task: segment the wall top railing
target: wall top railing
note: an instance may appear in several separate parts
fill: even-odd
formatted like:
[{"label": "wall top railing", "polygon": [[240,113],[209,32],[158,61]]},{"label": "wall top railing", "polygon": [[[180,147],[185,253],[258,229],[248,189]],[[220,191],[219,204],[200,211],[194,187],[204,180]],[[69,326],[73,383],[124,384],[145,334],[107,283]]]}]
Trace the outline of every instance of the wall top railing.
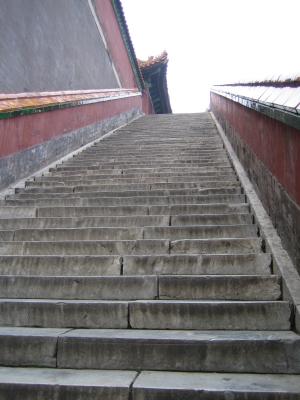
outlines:
[{"label": "wall top railing", "polygon": [[15,93],[17,94],[0,94],[0,119],[4,119],[9,118],[56,110],[66,108],[113,100],[135,96],[139,96],[142,94],[135,89],[102,89],[100,90],[83,90],[71,91],[49,92]]},{"label": "wall top railing", "polygon": [[286,124],[300,130],[300,80],[295,81],[286,81],[282,82],[278,81],[274,82],[270,81],[263,82],[245,83],[222,85],[216,85],[211,88],[211,92],[218,94],[231,100],[239,103]]}]

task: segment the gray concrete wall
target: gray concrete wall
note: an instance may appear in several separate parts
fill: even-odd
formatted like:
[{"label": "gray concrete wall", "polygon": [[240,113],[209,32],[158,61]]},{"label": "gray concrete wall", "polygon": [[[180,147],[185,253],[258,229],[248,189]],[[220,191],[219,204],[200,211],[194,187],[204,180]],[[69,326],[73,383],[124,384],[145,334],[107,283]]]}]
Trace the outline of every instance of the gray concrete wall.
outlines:
[{"label": "gray concrete wall", "polygon": [[89,6],[88,0],[0,0],[0,93],[11,93],[20,92],[74,90],[114,88],[118,87],[117,81],[112,69],[111,62],[104,45]]}]

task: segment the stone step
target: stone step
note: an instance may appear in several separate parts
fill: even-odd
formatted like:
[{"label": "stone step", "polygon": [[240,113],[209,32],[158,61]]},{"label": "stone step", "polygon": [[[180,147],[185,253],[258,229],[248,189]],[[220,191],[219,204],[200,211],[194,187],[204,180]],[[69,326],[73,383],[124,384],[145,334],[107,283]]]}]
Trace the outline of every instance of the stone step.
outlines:
[{"label": "stone step", "polygon": [[215,255],[210,254],[204,255],[168,255],[146,256],[125,256],[122,258],[118,256],[54,256],[50,255],[34,256],[0,256],[0,275],[16,275],[20,276],[24,275],[47,276],[88,276],[125,275],[156,275],[154,274],[166,275],[270,275],[271,271],[270,266],[271,262],[271,258],[270,254],[260,254]]},{"label": "stone step", "polygon": [[[110,192],[129,191],[145,191],[148,193],[149,191],[166,190],[185,190],[196,189],[201,191],[204,190],[210,190],[212,189],[217,190],[224,189],[224,185],[219,187],[211,187],[203,188],[199,182],[179,182],[175,183],[155,183],[151,184],[147,183],[127,184],[100,184],[94,185],[91,188],[90,185],[76,186],[39,186],[33,187],[35,186],[28,187],[24,189],[16,189],[16,193],[73,193],[75,190],[77,195],[81,196],[80,192],[91,192],[95,191],[100,192],[100,191],[105,192],[106,191]],[[232,189],[240,189],[240,185],[231,185],[226,187]]]},{"label": "stone step", "polygon": [[14,195],[6,196],[6,200],[11,199],[31,199],[50,198],[48,199],[57,198],[88,197],[124,197],[143,196],[141,197],[150,196],[163,196],[186,195],[190,196],[193,195],[212,195],[241,194],[242,192],[240,187],[233,186],[233,187],[212,188],[202,189],[193,188],[191,189],[172,189],[166,190],[162,189],[158,190],[137,190],[115,191],[105,191],[101,190],[93,192],[88,191],[86,192],[82,192],[76,191],[76,193],[72,192],[65,193],[60,191],[56,193],[51,191],[44,192],[43,190],[39,191],[29,191],[25,190]]},{"label": "stone step", "polygon": [[[114,197],[106,197],[84,198],[79,197],[51,199],[16,199],[6,200],[6,204],[9,206],[44,206],[42,207],[51,206],[88,206],[86,207],[95,206],[114,206],[137,205],[165,205],[197,204],[220,203],[241,203],[245,202],[245,195],[228,195],[212,195],[182,196],[144,196],[121,197],[122,198]],[[90,186],[89,189],[94,190]]]},{"label": "stone step", "polygon": [[300,381],[298,375],[271,374],[219,373],[202,373],[170,372],[142,371],[133,383],[131,400],[155,400],[159,399],[174,400],[182,400],[182,399],[195,400],[234,400],[249,399],[254,400],[298,400],[300,397]]},{"label": "stone step", "polygon": [[[0,219],[0,229],[23,229],[21,228],[34,229],[61,228],[76,228],[99,227],[131,227],[156,226],[168,226],[170,223],[170,216],[138,215],[131,215],[129,216],[124,216],[80,217],[70,218],[57,217],[43,218],[30,218]],[[225,214],[223,220],[225,224],[229,222],[244,223],[251,223],[251,218],[249,214],[245,214],[235,215]],[[204,224],[214,222],[214,217],[209,217],[205,220],[205,216],[202,220]],[[216,224],[222,222],[222,215],[220,218],[216,218]],[[185,220],[182,216],[183,223]]]},{"label": "stone step", "polygon": [[[154,274],[167,275],[228,275],[269,275],[271,272],[270,266],[271,262],[271,258],[270,254],[258,254],[214,255],[210,254],[200,255],[181,255],[168,255],[146,256],[123,256],[123,275],[150,275]],[[0,259],[0,268],[2,263]],[[8,271],[8,267],[4,270]],[[2,274],[8,274],[6,272]]]},{"label": "stone step", "polygon": [[[224,238],[244,238],[257,237],[257,229],[256,225],[247,225],[244,224],[240,225],[227,225],[217,226],[211,225],[203,226],[199,225],[183,226],[146,227],[143,228],[143,239],[160,239],[167,238],[172,240],[177,239],[183,239],[187,238],[191,239],[195,239]],[[16,231],[15,236],[17,235],[18,231]],[[18,235],[17,238],[18,241]]]},{"label": "stone step", "polygon": [[114,240],[82,241],[53,241],[49,242],[37,241],[27,241],[19,242],[15,241],[5,242],[0,242],[0,255],[144,255],[167,254],[239,254],[260,253],[262,245],[261,239],[251,238],[241,238],[237,239],[189,239],[172,241],[166,240],[122,240],[118,241]]},{"label": "stone step", "polygon": [[128,400],[132,384],[137,375],[136,371],[125,371],[87,370],[48,368],[22,368],[0,367],[0,399],[28,400],[51,400],[55,399],[74,400],[90,399],[105,400],[109,399],[120,400]]},{"label": "stone step", "polygon": [[208,275],[204,276],[186,275],[175,276],[171,275],[152,275],[94,276],[87,277],[77,276],[56,277],[52,276],[2,276],[0,278],[1,289],[0,298],[46,299],[91,300],[150,300],[154,299],[181,300],[235,300],[254,301],[259,300],[266,301],[277,300],[281,297],[280,280],[277,276],[219,275]]},{"label": "stone step", "polygon": [[0,326],[56,328],[118,329],[157,329],[168,330],[172,329],[191,330],[220,330],[277,331],[290,329],[290,320],[291,312],[288,302],[234,301],[170,301],[153,300],[129,302],[124,301],[80,300],[59,299],[55,300],[45,299],[0,299]]},{"label": "stone step", "polygon": [[[128,329],[128,302],[124,301],[83,300],[72,300],[60,299],[56,300],[44,299],[20,299],[0,299],[0,325],[4,327],[6,326],[25,327],[60,328],[83,328],[91,329],[102,328]],[[1,364],[1,350],[0,352],[0,366]],[[1,332],[0,334],[0,344],[1,342]]]},{"label": "stone step", "polygon": [[47,276],[90,276],[121,275],[122,262],[122,258],[118,256],[54,256],[50,255],[46,256],[20,256],[15,255],[11,256],[0,256],[0,275],[16,275],[20,276],[24,275]]},{"label": "stone step", "polygon": [[190,239],[230,238],[246,238],[257,237],[257,229],[256,225],[249,225],[243,224],[241,225],[224,225],[220,226],[210,225],[203,226],[199,225],[185,226],[170,226],[120,227],[99,227],[77,228],[53,228],[5,230],[0,230],[0,240],[5,241],[42,241],[97,240],[126,240],[149,239],[184,239],[188,237]]},{"label": "stone step", "polygon": [[212,177],[207,180],[199,179],[199,177],[190,175],[182,176],[178,176],[176,175],[172,177],[145,177],[129,178],[125,177],[119,178],[100,179],[102,178],[94,179],[84,179],[80,180],[74,179],[75,180],[70,179],[57,181],[48,181],[44,180],[40,181],[26,181],[26,187],[32,187],[39,186],[43,187],[60,186],[70,186],[74,187],[81,186],[90,186],[117,184],[141,184],[145,183],[152,184],[158,183],[159,184],[169,183],[184,182],[197,182],[202,188],[209,187],[220,187],[220,185],[230,185],[228,186],[240,185],[236,178],[224,180],[223,175]]},{"label": "stone step", "polygon": [[[126,255],[135,254],[139,255],[156,254],[169,254],[170,242],[167,240],[122,240],[118,241],[114,240],[100,240],[98,241],[77,241],[43,242],[39,241],[25,242],[0,242],[0,255]],[[252,247],[252,241],[248,245]],[[241,240],[250,241],[247,239],[239,239]],[[213,247],[214,243],[210,245]]]},{"label": "stone step", "polygon": [[[61,334],[58,340],[57,363],[58,368],[75,368],[138,370],[148,369],[153,370],[186,371],[207,372],[212,371],[216,372],[267,373],[300,374],[300,368],[299,360],[300,354],[300,336],[290,331],[194,331],[154,330],[137,330],[131,329],[105,330],[81,329]],[[13,343],[25,345],[27,338],[15,337]],[[16,345],[14,351],[15,352],[21,348]],[[5,360],[7,366],[9,360]]]},{"label": "stone step", "polygon": [[[73,277],[69,276],[64,277],[46,276],[0,276],[1,289],[0,298],[44,299],[85,300],[129,300],[154,299],[158,297],[158,276],[150,275],[140,276],[105,276],[101,277],[93,276],[88,277],[78,276]],[[271,298],[275,296],[276,288],[276,279],[272,277],[261,277],[266,283],[266,293],[269,290],[269,297],[267,293],[264,296]],[[249,278],[249,285],[251,285],[251,278]],[[256,281],[260,282],[259,276]],[[271,293],[273,287],[273,293]]]},{"label": "stone step", "polygon": [[222,174],[210,172],[210,173],[198,171],[189,171],[181,172],[183,171],[173,172],[165,172],[147,173],[143,172],[129,173],[122,172],[122,174],[106,174],[101,171],[97,172],[99,173],[87,174],[70,175],[64,176],[65,175],[58,176],[48,175],[35,178],[33,182],[69,182],[85,180],[86,181],[100,180],[113,179],[123,179],[121,180],[131,179],[170,178],[183,177],[185,180],[187,177],[196,177],[202,180],[207,180],[211,179],[214,180],[220,176],[227,177],[227,180],[237,178],[235,174],[230,172]]},{"label": "stone step", "polygon": [[[19,209],[19,214],[23,209],[25,213],[36,213],[38,217],[72,217],[95,216],[115,216],[138,215],[174,215],[183,214],[187,215],[194,214],[214,214],[218,215],[222,214],[243,213],[249,212],[249,205],[245,203],[228,204],[224,203],[213,203],[209,204],[178,205],[172,206],[122,206],[92,207],[49,207],[31,208],[7,207],[4,211],[6,216],[9,215],[14,216],[14,209]],[[3,209],[0,206],[0,216]]]},{"label": "stone step", "polygon": [[[73,171],[59,171],[55,169],[51,169],[51,175],[47,175],[44,177],[52,177],[58,179],[64,177],[66,178],[70,176],[87,177],[85,176],[91,177],[95,175],[113,175],[115,178],[119,175],[128,176],[139,175],[143,175],[147,176],[150,174],[172,174],[176,173],[183,174],[203,174],[199,168],[192,165],[187,167],[185,166],[171,166],[167,165],[164,167],[129,167],[124,165],[124,168],[104,168],[101,166],[99,166],[98,170],[91,170],[82,168],[79,172]],[[205,166],[210,165],[208,162],[202,165]],[[227,172],[235,175],[233,169],[231,172]],[[208,174],[214,174],[212,172]]]},{"label": "stone step", "polygon": [[[144,161],[118,162],[117,160],[109,162],[108,161],[104,162],[100,160],[96,163],[84,167],[76,164],[70,165],[65,163],[57,164],[57,166],[49,169],[49,173],[60,174],[70,173],[73,174],[78,172],[82,173],[84,172],[88,173],[97,172],[101,170],[124,170],[134,168],[138,169],[143,168],[170,168],[172,167],[181,169],[186,167],[187,173],[189,168],[195,168],[206,167],[210,165],[213,166],[214,161],[201,159],[203,160],[198,161],[192,160],[185,160],[163,161],[157,160],[152,162],[152,161],[147,162],[147,165]],[[228,158],[219,158],[219,162],[224,161],[226,162]]]},{"label": "stone step", "polygon": [[224,214],[216,215],[212,214],[204,215],[199,214],[171,216],[153,215],[110,216],[94,217],[71,217],[67,218],[59,217],[49,217],[44,218],[40,217],[32,218],[9,218],[0,219],[0,229],[4,230],[28,228],[26,229],[68,228],[104,227],[133,227],[156,226],[167,226],[172,225],[176,226],[197,225],[230,225],[251,224],[252,218],[251,214],[242,213],[240,214]]}]

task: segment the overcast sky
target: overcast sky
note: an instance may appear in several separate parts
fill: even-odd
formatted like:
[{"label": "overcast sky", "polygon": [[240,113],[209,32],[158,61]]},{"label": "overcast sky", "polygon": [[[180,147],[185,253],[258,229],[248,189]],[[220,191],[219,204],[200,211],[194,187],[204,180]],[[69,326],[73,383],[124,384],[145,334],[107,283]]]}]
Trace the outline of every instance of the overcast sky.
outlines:
[{"label": "overcast sky", "polygon": [[122,0],[125,15],[137,57],[145,60],[151,55],[157,55],[166,49],[169,55],[169,62],[167,78],[171,103],[173,112],[196,112],[203,111],[209,106],[209,88],[212,84],[236,82],[242,80],[253,80],[275,77],[280,75],[289,76],[300,75],[300,0],[151,0]]}]

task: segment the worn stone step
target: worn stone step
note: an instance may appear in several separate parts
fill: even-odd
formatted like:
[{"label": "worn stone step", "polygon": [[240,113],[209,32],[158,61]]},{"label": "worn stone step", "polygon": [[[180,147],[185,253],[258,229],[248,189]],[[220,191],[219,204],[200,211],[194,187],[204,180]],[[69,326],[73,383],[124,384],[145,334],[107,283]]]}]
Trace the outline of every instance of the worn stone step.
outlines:
[{"label": "worn stone step", "polygon": [[242,213],[240,214],[222,214],[218,215],[210,214],[199,214],[171,216],[165,215],[140,215],[95,217],[47,217],[25,218],[8,218],[0,219],[0,229],[5,230],[26,228],[31,229],[64,228],[108,227],[124,227],[165,226],[172,225],[176,226],[197,225],[230,225],[251,224],[252,218],[251,214]]},{"label": "worn stone step", "polygon": [[149,206],[149,214],[152,215],[167,215],[190,214],[229,214],[234,213],[249,212],[249,204],[242,202],[233,204],[223,203],[189,204],[185,204],[166,206],[157,205],[153,206]]},{"label": "worn stone step", "polygon": [[[171,275],[159,276],[158,283],[158,298],[163,299],[180,299],[201,300],[206,299],[215,300],[243,300],[247,301],[252,300],[278,300],[281,296],[280,280],[278,276],[272,275],[273,276],[231,275],[213,275],[215,276],[208,275],[204,276],[186,275],[177,276]],[[11,289],[10,293],[14,293],[14,289]],[[7,283],[8,278],[3,278]],[[36,284],[33,279],[32,285]],[[21,288],[19,293],[22,293]]]},{"label": "worn stone step", "polygon": [[173,226],[199,225],[219,225],[217,226],[226,225],[251,224],[253,219],[250,213],[240,213],[238,214],[201,214],[192,214],[188,215],[184,214],[178,215],[172,215],[170,218],[170,225]]},{"label": "worn stone step", "polygon": [[100,190],[92,192],[88,191],[86,192],[82,192],[76,191],[76,193],[72,192],[68,193],[58,192],[59,193],[52,192],[34,191],[36,192],[26,191],[20,193],[12,195],[6,197],[6,199],[20,199],[59,198],[86,197],[115,197],[152,196],[156,196],[193,195],[212,195],[219,194],[223,195],[230,194],[241,194],[243,190],[239,187],[234,186],[232,187],[212,188],[202,189],[198,188],[186,189],[169,189],[147,190],[136,190],[114,191],[106,191]]},{"label": "worn stone step", "polygon": [[[154,274],[167,275],[219,275],[268,275],[272,272],[270,268],[271,262],[271,254],[237,254],[233,255],[229,254],[225,255],[224,254],[216,255],[212,254],[196,255],[167,255],[145,256],[123,256],[123,275],[150,275]],[[1,258],[0,260],[0,268],[1,266]]]},{"label": "worn stone step", "polygon": [[122,261],[121,257],[117,256],[92,256],[88,255],[84,256],[55,256],[51,255],[33,256],[21,256],[13,255],[11,256],[0,256],[0,275],[16,275],[20,276],[24,275],[47,276],[90,276],[121,275]]},{"label": "worn stone step", "polygon": [[110,399],[119,400],[128,400],[131,390],[131,386],[137,374],[135,371],[77,370],[50,368],[22,368],[0,367],[0,399],[28,400],[51,400],[55,399],[74,400],[91,399],[104,400]]},{"label": "worn stone step", "polygon": [[261,239],[251,238],[239,239],[187,239],[171,241],[170,244],[170,254],[212,254],[210,253],[219,254],[242,254],[257,253],[261,252],[262,244]]},{"label": "worn stone step", "polygon": [[[247,225],[244,224],[240,225],[216,225],[218,226],[210,225],[203,226],[199,225],[183,226],[145,227],[143,230],[143,239],[160,239],[167,238],[171,240],[178,239],[183,239],[187,238],[191,239],[195,239],[224,238],[244,238],[257,237],[257,228],[255,224]],[[14,234],[17,235],[18,231]]]},{"label": "worn stone step", "polygon": [[[158,277],[151,275],[140,276],[104,276],[100,277],[96,276],[85,277],[73,276],[60,277],[50,276],[0,276],[0,283],[1,287],[0,298],[44,299],[89,300],[127,300],[154,299],[158,297]],[[261,298],[272,297],[271,292],[272,283],[266,280],[266,291],[269,291],[269,297],[267,293]],[[273,286],[275,286],[275,278],[274,282]],[[249,288],[249,292],[253,289]]]},{"label": "worn stone step", "polygon": [[225,301],[188,301],[152,300],[126,301],[51,299],[0,299],[0,320],[1,326],[57,328],[120,329],[178,329],[187,330],[191,329],[204,330],[210,329],[219,330],[251,330],[255,331],[264,330],[290,330],[290,318],[291,312],[288,302],[257,301],[253,302]]},{"label": "worn stone step", "polygon": [[158,299],[203,300],[277,300],[281,297],[280,280],[277,276],[221,275],[206,276],[184,275],[179,276],[169,275],[162,276],[148,275],[87,277],[69,276],[64,277],[46,276],[5,276],[1,275],[0,279],[1,287],[0,298],[26,298],[33,299],[40,298],[55,299],[118,300]]},{"label": "worn stone step", "polygon": [[[106,197],[84,198],[79,197],[51,199],[14,199],[6,200],[7,205],[10,206],[16,205],[17,206],[71,206],[110,206],[141,205],[158,205],[181,204],[197,204],[220,203],[240,203],[245,202],[245,195],[236,195],[226,194],[224,195],[208,195],[186,196],[137,196],[117,198],[118,197]],[[94,188],[90,187],[88,188],[92,189]]]},{"label": "worn stone step", "polygon": [[4,219],[15,218],[32,218],[36,217],[36,215],[37,211],[35,207],[27,207],[7,206],[0,206],[0,218],[6,218]]},{"label": "worn stone step", "polygon": [[180,400],[184,399],[193,400],[233,400],[249,399],[254,400],[298,400],[300,397],[300,381],[298,375],[271,374],[265,374],[213,373],[199,373],[142,371],[134,382],[132,390],[132,400]]},{"label": "worn stone step", "polygon": [[87,240],[125,240],[148,239],[184,239],[188,237],[190,239],[230,238],[244,238],[257,237],[257,227],[254,225],[244,225],[227,225],[217,226],[211,225],[203,226],[199,225],[185,226],[168,226],[162,227],[158,226],[134,227],[104,227],[70,228],[51,228],[33,229],[0,230],[0,239],[3,241],[50,241]]},{"label": "worn stone step", "polygon": [[0,299],[0,326],[30,327],[55,328],[109,328],[124,329],[128,328],[128,302],[124,301],[83,300],[73,300],[59,299],[55,300],[47,299]]},{"label": "worn stone step", "polygon": [[123,240],[119,241],[113,240],[100,241],[75,241],[45,242],[35,241],[29,242],[0,242],[0,255],[107,255],[154,254],[169,254],[170,242],[167,240]]},{"label": "worn stone step", "polygon": [[[145,191],[147,192],[161,190],[165,191],[174,190],[201,190],[217,190],[224,189],[224,186],[217,187],[213,188],[211,187],[203,188],[199,182],[178,182],[176,183],[157,183],[149,184],[145,183],[131,184],[121,184],[97,185],[91,189],[89,185],[72,187],[56,186],[43,187],[39,186],[35,187],[30,187],[23,189],[16,189],[17,193],[54,193],[71,194],[74,192],[80,196],[81,196],[79,192],[101,192],[99,191],[106,192]],[[227,186],[225,188],[236,189],[240,189],[239,185]],[[66,192],[65,188],[69,188]]]},{"label": "worn stone step", "polygon": [[26,187],[47,187],[58,186],[75,187],[79,186],[83,187],[103,185],[120,184],[126,185],[131,184],[141,184],[145,183],[152,184],[158,183],[158,184],[182,182],[197,182],[202,188],[209,187],[220,187],[220,185],[228,185],[230,186],[239,185],[239,183],[235,177],[229,178],[225,180],[223,175],[210,177],[209,176],[207,180],[201,179],[203,177],[193,176],[195,175],[177,176],[176,175],[171,177],[148,177],[126,178],[128,177],[116,178],[111,178],[83,179],[79,180],[75,179],[69,179],[65,181],[44,181],[46,180],[38,181],[30,181],[26,182]]},{"label": "worn stone step", "polygon": [[[174,215],[183,214],[187,215],[192,214],[221,214],[244,213],[249,212],[249,205],[246,203],[228,204],[224,203],[212,203],[210,204],[176,205],[174,206],[123,206],[91,207],[50,207],[28,208],[29,212],[34,212],[39,217],[72,217],[95,216],[111,216],[146,215]],[[13,215],[14,207],[8,207],[11,214]],[[27,208],[23,209],[27,212]]]},{"label": "worn stone step", "polygon": [[14,231],[0,231],[0,239],[6,233],[12,232],[12,237],[7,240],[22,241],[66,241],[70,240],[72,241],[76,240],[80,241],[93,240],[130,240],[143,239],[143,228],[131,227],[99,227],[95,228],[62,228],[54,229],[56,228],[32,229],[21,229]]},{"label": "worn stone step", "polygon": [[[93,369],[102,368],[107,369],[140,370],[146,369],[153,370],[186,371],[209,372],[273,373],[294,374],[300,373],[300,336],[291,331],[209,331],[137,330],[133,329],[121,330],[89,330],[74,330],[61,335],[58,341],[57,364],[58,368],[88,368]],[[15,342],[24,343],[24,339],[15,337]]]},{"label": "worn stone step", "polygon": [[[123,168],[104,168],[100,164],[98,170],[94,170],[86,169],[82,168],[77,171],[61,171],[53,169],[49,170],[52,174],[44,176],[47,177],[52,177],[58,180],[64,177],[66,178],[70,176],[87,177],[91,177],[99,175],[112,175],[116,178],[118,175],[131,176],[136,174],[139,175],[143,175],[167,173],[192,174],[205,174],[200,170],[199,172],[199,167],[194,165],[186,166],[174,165],[170,166],[170,165],[155,167],[130,167],[124,165]],[[236,175],[235,171],[228,171],[228,174]],[[214,174],[214,172],[207,173],[206,171],[205,176],[209,176]],[[213,163],[203,163],[203,166],[211,165]]]},{"label": "worn stone step", "polygon": [[[48,169],[50,173],[66,173],[71,172],[72,174],[77,171],[89,173],[93,171],[108,170],[119,169],[117,170],[131,168],[170,168],[170,166],[174,166],[176,168],[190,168],[197,168],[207,166],[208,163],[215,163],[212,161],[203,159],[199,161],[191,160],[186,160],[162,161],[159,160],[155,161],[148,161],[146,165],[145,162],[136,160],[129,162],[124,162],[116,160],[111,162],[101,162],[101,160],[93,165],[90,165],[86,167],[78,166],[75,164],[69,166],[65,163],[59,164],[56,167]],[[227,157],[218,159],[221,161],[226,161],[229,159]]]},{"label": "worn stone step", "polygon": [[[202,180],[206,180],[218,178],[220,174],[211,172],[210,173],[204,172],[199,171],[194,169],[189,171],[188,169],[170,172],[172,171],[158,171],[154,172],[150,171],[146,172],[145,169],[141,169],[141,171],[132,172],[128,173],[125,169],[121,174],[110,173],[110,174],[100,171],[97,173],[90,174],[66,175],[62,175],[58,176],[54,175],[48,175],[35,178],[33,182],[59,182],[78,181],[85,180],[87,181],[113,179],[120,179],[124,180],[129,179],[171,178],[178,177],[196,177]],[[226,172],[221,176],[227,177],[227,180],[232,179],[236,179],[236,175],[232,172]]]},{"label": "worn stone step", "polygon": [[290,320],[291,312],[288,302],[232,301],[160,301],[140,301],[129,303],[129,319],[130,327],[134,329],[179,329],[216,330],[240,330],[257,331],[262,330],[277,331],[290,329]]},{"label": "worn stone step", "polygon": [[149,206],[109,206],[107,207],[41,207],[37,209],[37,213],[38,217],[75,217],[98,216],[128,216],[143,215],[145,216],[149,214]]},{"label": "worn stone step", "polygon": [[[0,229],[20,229],[24,228],[33,229],[64,228],[76,228],[99,227],[131,227],[156,226],[168,226],[170,223],[170,216],[138,215],[131,215],[127,216],[106,216],[98,217],[100,216],[88,217],[70,217],[66,218],[62,217],[52,217],[22,218],[0,219]],[[224,218],[225,222],[234,220],[246,223],[251,221],[247,214],[245,214],[245,218],[236,219],[234,215],[232,219],[228,218]],[[209,217],[206,222],[213,222]],[[205,223],[205,217],[201,220]]]}]

